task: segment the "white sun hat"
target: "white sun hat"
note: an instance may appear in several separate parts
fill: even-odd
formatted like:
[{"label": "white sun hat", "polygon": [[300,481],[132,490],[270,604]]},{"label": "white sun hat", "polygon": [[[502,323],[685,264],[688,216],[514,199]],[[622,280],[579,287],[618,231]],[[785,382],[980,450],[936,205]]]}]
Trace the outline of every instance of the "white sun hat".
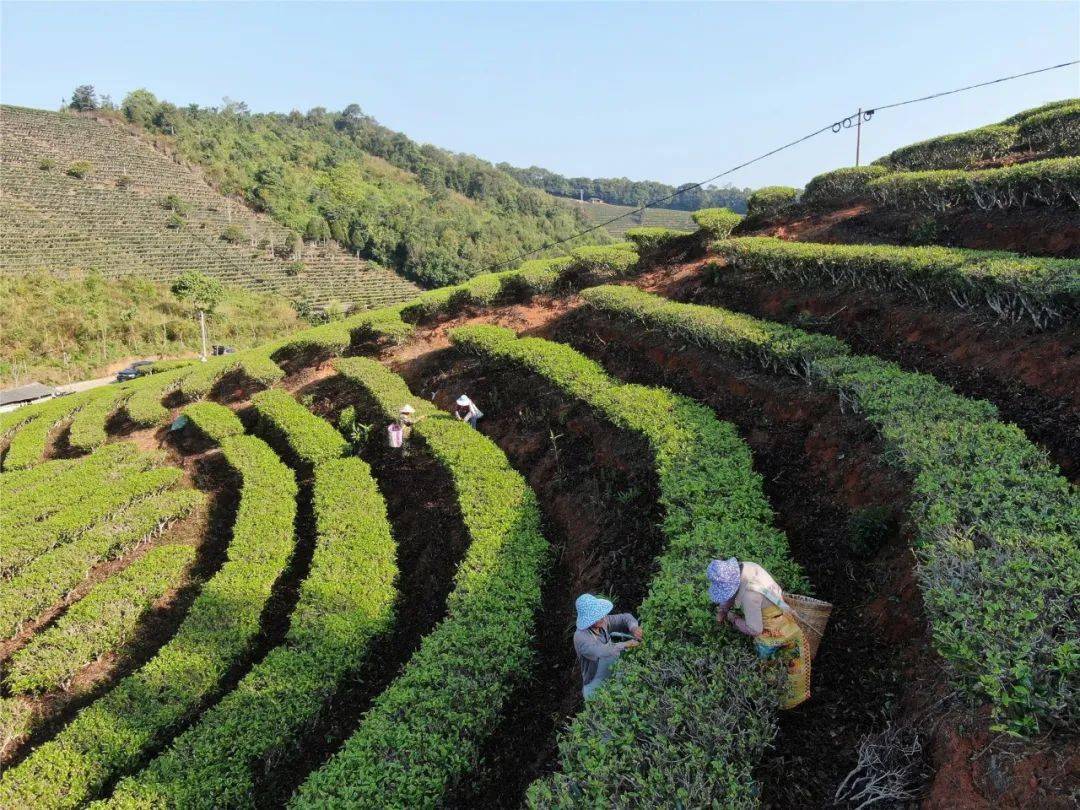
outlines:
[{"label": "white sun hat", "polygon": [[403,414],[411,414],[415,413],[415,409],[410,404],[406,404],[401,407],[399,412]]},{"label": "white sun hat", "polygon": [[472,404],[470,398],[463,394],[457,398],[456,402],[457,406],[466,407]]}]

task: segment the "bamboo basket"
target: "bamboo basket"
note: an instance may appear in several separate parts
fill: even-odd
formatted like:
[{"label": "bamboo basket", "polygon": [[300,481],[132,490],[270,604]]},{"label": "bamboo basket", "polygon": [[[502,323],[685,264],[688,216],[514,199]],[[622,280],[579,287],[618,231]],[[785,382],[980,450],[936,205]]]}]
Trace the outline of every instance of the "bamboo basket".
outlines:
[{"label": "bamboo basket", "polygon": [[831,603],[801,595],[793,594],[784,594],[784,600],[792,609],[795,620],[804,632],[809,649],[811,660],[816,656],[821,639],[824,634],[833,607]]}]

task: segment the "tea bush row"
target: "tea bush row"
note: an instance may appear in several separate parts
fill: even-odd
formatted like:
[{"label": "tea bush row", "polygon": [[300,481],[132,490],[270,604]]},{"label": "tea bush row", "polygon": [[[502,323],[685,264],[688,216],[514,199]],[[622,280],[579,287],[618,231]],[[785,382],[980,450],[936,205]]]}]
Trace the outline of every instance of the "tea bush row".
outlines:
[{"label": "tea bush row", "polygon": [[70,541],[97,524],[106,520],[134,501],[175,485],[184,476],[180,469],[172,467],[159,467],[146,470],[136,469],[106,485],[99,485],[101,477],[93,477],[88,481],[75,483],[85,493],[82,498],[55,512],[43,520],[19,527],[5,538],[4,558],[0,565],[0,574],[10,577],[30,562],[51,549]]},{"label": "tea bush row", "polygon": [[97,564],[107,559],[125,554],[163,531],[172,523],[201,507],[206,500],[201,493],[192,489],[174,489],[164,491],[133,503],[106,521],[90,529],[69,543],[48,552],[27,565],[0,590],[0,636],[7,637],[17,632],[22,623],[30,620],[61,600],[74,588],[83,582]]},{"label": "tea bush row", "polygon": [[156,547],[117,574],[99,584],[61,616],[57,623],[35,637],[10,659],[5,681],[12,692],[30,692],[54,690],[63,687],[81,669],[103,655],[121,648],[131,641],[140,622],[155,602],[169,589],[177,585],[184,571],[194,559],[195,550],[192,546],[172,544]]},{"label": "tea bush row", "polygon": [[[222,700],[140,772],[121,781],[108,805],[112,807],[239,807],[251,805],[257,776],[298,753],[295,748],[345,677],[355,675],[372,640],[391,627],[395,599],[396,557],[384,502],[365,462],[357,458],[327,459],[315,466],[313,490],[316,542],[310,569],[300,588],[300,595],[284,643],[270,651]],[[298,457],[302,450],[297,446],[291,452]]]},{"label": "tea bush row", "polygon": [[205,437],[215,444],[219,444],[229,437],[241,435],[245,433],[244,425],[236,414],[229,408],[221,404],[209,401],[200,401],[185,407],[182,414],[195,429]]},{"label": "tea bush row", "polygon": [[[911,519],[921,588],[934,643],[960,687],[988,702],[999,729],[1030,734],[1048,726],[1076,726],[1080,696],[1076,643],[1080,630],[1074,595],[1080,582],[1080,498],[1064,477],[1017,427],[1000,423],[991,403],[963,398],[928,375],[910,373],[877,358],[850,355],[845,344],[835,341],[838,351],[807,358],[800,371],[811,381],[836,391],[844,407],[856,410],[878,429],[888,451],[884,458],[913,475]],[[789,361],[791,344],[783,335],[800,332],[761,321],[757,334],[743,331],[734,339],[724,324],[731,318],[750,323],[756,320],[715,308],[675,303],[626,287],[600,287],[582,293],[588,302],[602,311],[724,353],[748,358],[745,342],[755,339],[765,366],[796,370]]]},{"label": "tea bush row", "polygon": [[700,209],[692,214],[693,221],[709,236],[713,238],[726,238],[742,220],[742,216],[725,208]]},{"label": "tea bush row", "polygon": [[405,402],[415,403],[418,419],[411,438],[445,467],[453,482],[470,543],[456,575],[444,620],[425,638],[400,675],[375,700],[356,731],[328,763],[308,777],[289,805],[296,808],[336,806],[404,808],[435,808],[449,788],[476,768],[479,747],[498,726],[501,711],[514,688],[525,678],[532,662],[531,640],[540,597],[541,572],[548,558],[548,546],[541,533],[537,499],[522,477],[512,469],[503,453],[480,433],[412,395],[401,379],[370,359],[352,358],[337,360],[334,367],[358,389],[358,396],[374,400],[388,422]]},{"label": "tea bush row", "polygon": [[1071,157],[1028,162],[1000,168],[975,171],[944,170],[888,174],[871,181],[868,188],[879,203],[891,207],[942,212],[958,206],[973,206],[985,211],[1024,208],[1032,205],[1057,206],[1070,210],[1080,207],[1080,158]]},{"label": "tea bush row", "polygon": [[750,194],[747,200],[747,216],[755,218],[766,218],[775,216],[794,205],[798,199],[799,193],[796,188],[784,186],[768,186],[757,190]]},{"label": "tea bush row", "polygon": [[276,582],[292,553],[297,490],[294,476],[265,443],[251,436],[234,436],[222,441],[223,458],[241,477],[240,499],[225,564],[205,583],[173,637],[146,664],[82,710],[65,728],[0,777],[0,807],[73,808],[84,804],[116,778],[136,768],[150,749],[163,744],[171,731],[193,715],[217,689],[222,677],[248,653],[260,630],[260,618]]},{"label": "tea bush row", "polygon": [[560,771],[530,787],[529,804],[546,807],[591,807],[669,805],[675,795],[688,807],[751,805],[756,791],[752,770],[773,737],[778,694],[762,676],[749,644],[716,625],[706,591],[705,569],[711,559],[733,556],[762,562],[787,589],[806,592],[806,580],[790,556],[785,536],[772,526],[772,514],[747,447],[730,424],[717,420],[710,409],[663,389],[622,384],[608,376],[597,364],[567,346],[535,338],[517,339],[511,330],[478,325],[452,330],[450,339],[461,350],[535,373],[592,408],[619,428],[643,435],[652,447],[664,511],[663,531],[668,543],[638,615],[645,632],[644,644],[620,658],[614,677],[583,709],[559,739]]},{"label": "tea bush row", "polygon": [[857,201],[871,197],[869,185],[872,180],[889,175],[889,170],[883,166],[877,165],[841,168],[815,176],[807,184],[801,200],[806,206],[830,207]]},{"label": "tea bush row", "polygon": [[767,237],[750,237],[717,242],[713,247],[734,269],[764,274],[780,282],[810,285],[824,283],[855,288],[898,289],[922,300],[967,309],[985,307],[1007,321],[1030,321],[1042,329],[1080,316],[1080,260],[1028,257],[1003,251],[986,251],[940,247],[899,247],[883,245],[852,245],[793,242]]},{"label": "tea bush row", "polygon": [[38,405],[20,409],[12,413],[23,415],[20,421],[12,420],[8,431],[13,433],[3,460],[3,471],[8,471],[24,469],[39,463],[43,460],[50,435],[57,426],[68,419],[100,393],[93,390],[86,392],[59,396]]},{"label": "tea bush row", "polygon": [[349,451],[349,445],[342,436],[329,422],[314,415],[291,395],[279,389],[270,389],[255,395],[252,399],[257,424],[254,431],[261,436],[295,467],[313,468],[324,462],[347,455]]}]

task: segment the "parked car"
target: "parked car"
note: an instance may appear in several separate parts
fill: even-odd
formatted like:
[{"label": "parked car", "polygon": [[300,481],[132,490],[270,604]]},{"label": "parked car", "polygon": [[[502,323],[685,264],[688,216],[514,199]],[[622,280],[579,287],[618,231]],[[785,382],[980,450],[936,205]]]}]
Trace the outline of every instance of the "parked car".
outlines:
[{"label": "parked car", "polygon": [[135,362],[118,372],[116,376],[116,381],[121,382],[134,379],[140,375],[140,369],[150,365],[155,361],[145,360]]},{"label": "parked car", "polygon": [[210,353],[214,356],[228,355],[236,353],[236,349],[234,347],[214,344]]}]

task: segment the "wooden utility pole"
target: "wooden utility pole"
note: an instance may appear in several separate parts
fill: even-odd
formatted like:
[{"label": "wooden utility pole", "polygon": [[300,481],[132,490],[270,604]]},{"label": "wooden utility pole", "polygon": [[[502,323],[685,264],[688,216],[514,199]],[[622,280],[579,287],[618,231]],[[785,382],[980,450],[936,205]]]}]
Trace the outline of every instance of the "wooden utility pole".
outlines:
[{"label": "wooden utility pole", "polygon": [[856,158],[855,165],[857,168],[860,164],[861,133],[862,112],[862,108],[860,107],[857,114],[857,123],[856,127],[857,131],[856,146]]}]

